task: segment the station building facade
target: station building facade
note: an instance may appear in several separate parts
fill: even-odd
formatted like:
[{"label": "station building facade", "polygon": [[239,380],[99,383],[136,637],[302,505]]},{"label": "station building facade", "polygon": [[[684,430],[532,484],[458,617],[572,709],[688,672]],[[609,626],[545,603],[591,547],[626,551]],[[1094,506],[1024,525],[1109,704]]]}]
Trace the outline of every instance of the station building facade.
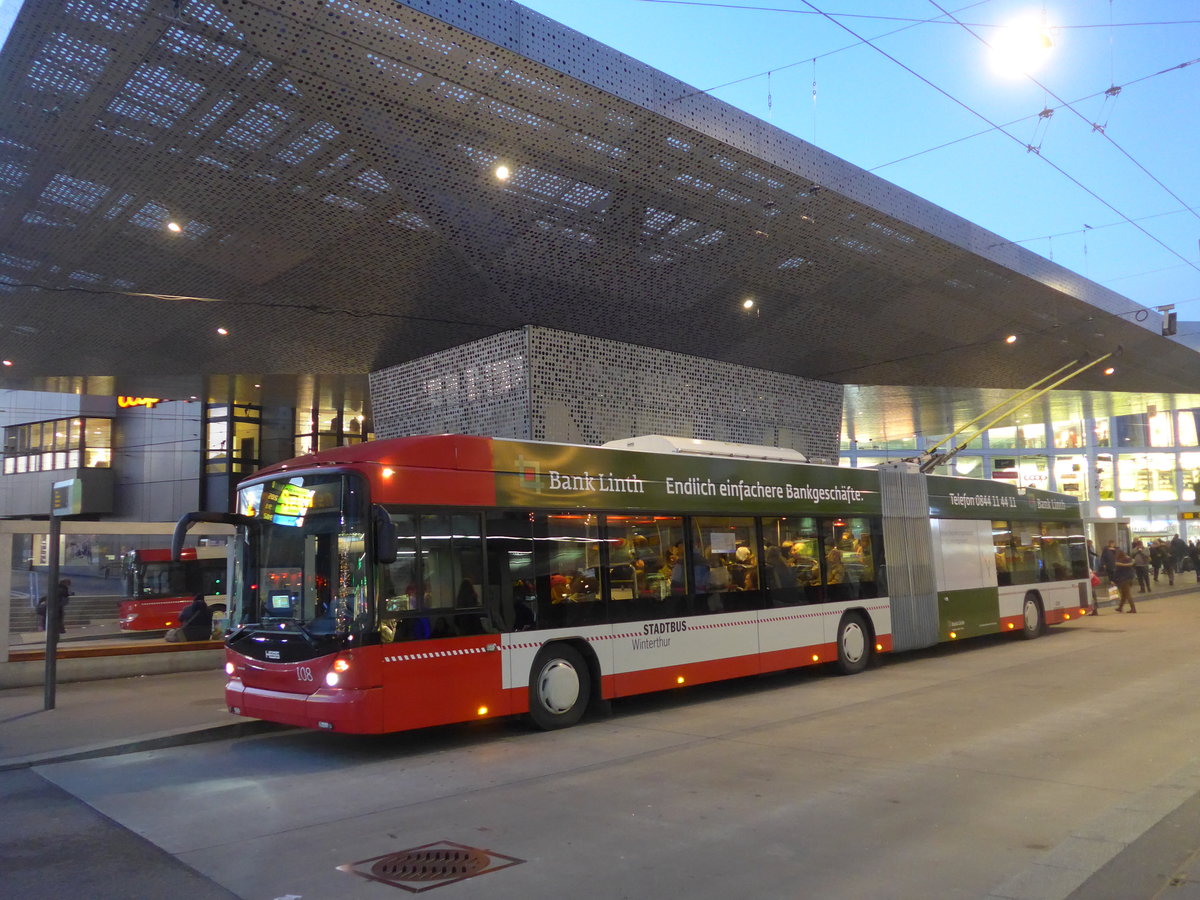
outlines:
[{"label": "station building facade", "polygon": [[[1077,418],[1054,419],[1049,401],[1026,421],[985,429],[937,472],[942,474],[993,479],[1025,486],[1067,493],[1079,498],[1090,521],[1127,521],[1130,536],[1143,539],[1179,535],[1186,540],[1200,540],[1200,407],[1192,405],[1198,398],[1179,398],[1185,406],[1161,408],[1153,404],[1139,412],[1108,414],[1099,411],[1111,407],[1107,397],[1085,395]],[[914,457],[940,442],[946,435],[910,435],[887,439],[872,437],[870,423],[849,421],[842,436],[839,464],[867,468],[887,460]],[[974,433],[968,429],[958,441]],[[955,438],[945,444],[954,447]]]},{"label": "station building facade", "polygon": [[[948,436],[944,433],[883,435],[878,422],[856,417],[857,404],[843,403],[843,392],[870,393],[872,387],[837,385],[678,354],[531,327],[497,335],[359,377],[208,377],[187,382],[165,379],[152,390],[116,395],[114,379],[49,379],[42,389],[0,391],[4,454],[0,469],[0,520],[45,521],[52,484],[76,478],[85,484],[85,505],[79,522],[170,523],[190,509],[228,510],[235,483],[265,465],[310,452],[381,437],[448,432],[589,444],[650,433],[797,448],[815,461],[858,467],[917,456]],[[1127,519],[1134,536],[1200,538],[1200,398],[1180,396],[1178,406],[1149,405],[1132,413],[1135,401],[1113,404],[1111,396],[1079,393],[1067,404],[1045,400],[1016,423],[990,427],[978,434],[939,472],[1059,491],[1079,497],[1092,519]],[[970,429],[946,442],[951,447],[975,432]],[[15,550],[17,558],[34,556],[29,546]],[[1054,416],[1065,407],[1077,411],[1068,418]]]}]

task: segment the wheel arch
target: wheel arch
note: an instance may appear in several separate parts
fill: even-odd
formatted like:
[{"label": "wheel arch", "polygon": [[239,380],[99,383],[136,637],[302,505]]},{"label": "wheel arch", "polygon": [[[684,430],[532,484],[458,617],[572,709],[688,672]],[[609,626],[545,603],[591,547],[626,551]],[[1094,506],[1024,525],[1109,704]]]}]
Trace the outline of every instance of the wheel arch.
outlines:
[{"label": "wheel arch", "polygon": [[1022,620],[1025,621],[1025,607],[1028,602],[1032,601],[1036,606],[1038,613],[1039,627],[1032,632],[1026,625],[1022,628],[1022,635],[1027,638],[1036,638],[1045,632],[1047,627],[1045,602],[1040,591],[1036,588],[1028,588],[1022,598]]},{"label": "wheel arch", "polygon": [[560,644],[564,644],[570,646],[578,652],[587,666],[590,677],[589,705],[593,702],[604,699],[601,684],[602,676],[599,659],[591,643],[581,636],[569,636],[549,639],[542,643],[535,654],[534,661],[548,647]]},{"label": "wheel arch", "polygon": [[[850,606],[843,610],[839,616],[836,628],[835,639],[837,646],[837,657],[842,673],[847,675],[857,673],[874,664],[878,657],[876,649],[877,637],[875,626],[871,616],[867,610],[860,606]],[[842,649],[841,644],[843,627],[848,619],[853,619],[861,622],[865,630],[864,641],[865,659],[859,664],[846,668],[842,660]]]},{"label": "wheel arch", "polygon": [[878,642],[878,637],[874,620],[870,613],[865,607],[859,606],[851,606],[843,610],[838,621],[838,628],[840,632],[841,623],[848,614],[857,614],[866,625],[867,633],[870,641],[872,654],[875,654],[875,647]]}]

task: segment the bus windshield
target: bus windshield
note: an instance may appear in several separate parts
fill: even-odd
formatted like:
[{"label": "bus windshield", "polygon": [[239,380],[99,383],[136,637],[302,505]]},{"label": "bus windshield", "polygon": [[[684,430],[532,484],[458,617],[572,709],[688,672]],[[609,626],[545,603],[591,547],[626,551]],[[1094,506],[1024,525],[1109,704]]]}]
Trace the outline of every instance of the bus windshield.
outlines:
[{"label": "bus windshield", "polygon": [[235,628],[256,624],[285,629],[291,627],[318,634],[345,633],[363,628],[370,620],[367,586],[369,566],[366,550],[366,487],[357,477],[338,474],[306,475],[273,479],[243,487],[238,494],[238,512],[254,521],[240,533],[235,545],[230,624]]}]

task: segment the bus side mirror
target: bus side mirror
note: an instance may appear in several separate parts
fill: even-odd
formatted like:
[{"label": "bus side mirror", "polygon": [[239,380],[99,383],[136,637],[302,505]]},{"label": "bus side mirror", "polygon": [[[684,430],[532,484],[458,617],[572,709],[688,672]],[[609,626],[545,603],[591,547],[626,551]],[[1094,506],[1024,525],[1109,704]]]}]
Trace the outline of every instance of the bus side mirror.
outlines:
[{"label": "bus side mirror", "polygon": [[377,562],[387,565],[394,563],[397,557],[396,536],[396,528],[388,513],[382,506],[375,504],[372,508],[372,515],[375,545],[375,554]]}]

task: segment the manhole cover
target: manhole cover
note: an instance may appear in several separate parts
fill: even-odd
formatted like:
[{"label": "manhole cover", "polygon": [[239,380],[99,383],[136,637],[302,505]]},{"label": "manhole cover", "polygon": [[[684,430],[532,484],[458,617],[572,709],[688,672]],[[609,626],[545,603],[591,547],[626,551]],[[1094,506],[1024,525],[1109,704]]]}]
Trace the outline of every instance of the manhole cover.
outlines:
[{"label": "manhole cover", "polygon": [[491,851],[446,841],[399,851],[341,866],[337,869],[375,881],[416,893],[447,885],[524,862],[525,861]]}]

